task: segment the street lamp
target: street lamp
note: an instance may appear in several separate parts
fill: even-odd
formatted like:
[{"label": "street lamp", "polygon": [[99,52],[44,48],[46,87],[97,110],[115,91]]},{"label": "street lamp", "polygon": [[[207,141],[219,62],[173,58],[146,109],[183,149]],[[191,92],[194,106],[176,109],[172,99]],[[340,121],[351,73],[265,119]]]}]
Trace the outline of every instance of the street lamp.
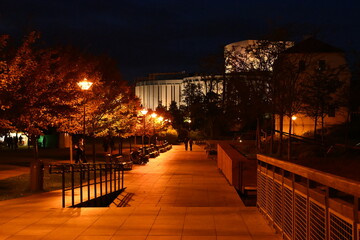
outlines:
[{"label": "street lamp", "polygon": [[[93,82],[88,81],[87,78],[84,78],[83,81],[81,81],[77,83],[81,90],[86,91],[90,89],[93,84]],[[86,102],[84,98],[83,109],[83,130],[84,148],[84,156],[85,154],[85,144],[86,126]]]},{"label": "street lamp", "polygon": [[144,143],[145,131],[145,127],[146,115],[148,112],[148,110],[144,108],[144,109],[140,111],[142,113],[143,117],[143,131],[142,142],[142,146],[144,152]]}]

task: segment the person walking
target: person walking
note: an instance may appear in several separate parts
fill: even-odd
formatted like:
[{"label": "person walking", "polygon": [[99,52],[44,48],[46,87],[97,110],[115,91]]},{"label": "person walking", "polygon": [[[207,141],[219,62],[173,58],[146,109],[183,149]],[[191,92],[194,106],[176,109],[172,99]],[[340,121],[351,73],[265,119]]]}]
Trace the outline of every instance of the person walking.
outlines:
[{"label": "person walking", "polygon": [[190,139],[189,140],[190,151],[192,151],[193,141],[194,140]]},{"label": "person walking", "polygon": [[188,148],[188,138],[185,138],[184,141],[185,149],[187,152]]},{"label": "person walking", "polygon": [[86,163],[85,148],[84,139],[82,138],[80,138],[78,144],[75,145],[76,156],[75,157],[75,163],[77,163],[81,162],[82,163]]}]

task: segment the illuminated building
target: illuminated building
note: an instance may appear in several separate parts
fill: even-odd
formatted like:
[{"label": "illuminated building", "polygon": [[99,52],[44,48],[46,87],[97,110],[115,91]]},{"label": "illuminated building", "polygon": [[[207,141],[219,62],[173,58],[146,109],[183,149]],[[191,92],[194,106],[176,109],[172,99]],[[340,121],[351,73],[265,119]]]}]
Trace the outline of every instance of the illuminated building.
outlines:
[{"label": "illuminated building", "polygon": [[[143,107],[149,109],[155,110],[160,104],[168,109],[172,101],[176,102],[178,106],[183,104],[183,91],[186,85],[190,83],[199,84],[205,95],[211,88],[215,92],[220,94],[222,90],[221,76],[198,76],[196,75],[192,76],[184,72],[180,72],[178,73],[154,73],[145,78],[138,79],[136,83],[135,90],[135,95],[140,98]],[[213,80],[217,80],[215,84]]]}]

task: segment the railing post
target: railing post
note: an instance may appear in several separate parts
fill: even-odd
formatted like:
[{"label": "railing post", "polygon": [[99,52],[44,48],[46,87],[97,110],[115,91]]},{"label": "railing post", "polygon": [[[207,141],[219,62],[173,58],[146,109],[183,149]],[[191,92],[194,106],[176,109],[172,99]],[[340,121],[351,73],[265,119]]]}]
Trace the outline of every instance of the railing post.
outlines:
[{"label": "railing post", "polygon": [[116,190],[120,190],[121,176],[121,166],[119,163],[118,168],[118,172],[117,170],[118,178],[118,189]]},{"label": "railing post", "polygon": [[105,194],[108,194],[108,175],[107,177],[108,173],[107,168],[108,168],[108,164],[105,164]]},{"label": "railing post", "polygon": [[117,179],[116,173],[117,169],[117,164],[114,164],[113,167],[114,177],[113,181],[114,179],[114,191],[116,191],[117,187],[116,181]]},{"label": "railing post", "polygon": [[121,173],[122,175],[122,184],[121,189],[124,189],[124,170],[123,168]]},{"label": "railing post", "polygon": [[109,178],[110,184],[110,191],[109,191],[111,194],[112,190],[112,165],[110,162],[109,166],[110,174],[110,180]]},{"label": "railing post", "polygon": [[80,174],[79,178],[80,186],[80,203],[83,203],[83,174],[84,174],[83,170],[83,166],[82,164],[78,165],[80,166]]},{"label": "railing post", "polygon": [[62,176],[62,207],[65,208],[65,165],[62,165],[62,172],[61,170]]},{"label": "railing post", "polygon": [[96,164],[93,164],[94,176],[94,181],[93,179],[94,183],[94,197],[96,200],[97,194],[97,188],[96,175],[97,167],[96,169]]},{"label": "railing post", "polygon": [[75,202],[74,199],[75,201],[74,197],[75,199],[74,188],[74,171],[72,163],[70,166],[71,178],[71,187],[72,207],[76,204],[73,203]]},{"label": "railing post", "polygon": [[87,164],[87,168],[88,178],[88,184],[87,182],[88,188],[88,202],[90,199],[90,166],[91,165]]},{"label": "railing post", "polygon": [[103,193],[102,182],[103,184],[102,179],[102,164],[99,164],[99,169],[100,169],[99,173],[100,183],[100,196],[103,196]]}]

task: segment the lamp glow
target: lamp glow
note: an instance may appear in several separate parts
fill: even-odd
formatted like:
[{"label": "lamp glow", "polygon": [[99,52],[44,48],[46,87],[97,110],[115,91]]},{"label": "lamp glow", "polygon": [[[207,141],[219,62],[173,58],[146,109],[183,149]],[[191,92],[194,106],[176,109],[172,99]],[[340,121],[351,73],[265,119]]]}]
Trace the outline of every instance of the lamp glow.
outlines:
[{"label": "lamp glow", "polygon": [[88,78],[84,78],[84,80],[77,83],[79,87],[83,90],[89,90],[90,88],[90,87],[94,84],[86,79]]},{"label": "lamp glow", "polygon": [[143,115],[146,115],[148,111],[149,110],[144,109],[140,111]]}]

